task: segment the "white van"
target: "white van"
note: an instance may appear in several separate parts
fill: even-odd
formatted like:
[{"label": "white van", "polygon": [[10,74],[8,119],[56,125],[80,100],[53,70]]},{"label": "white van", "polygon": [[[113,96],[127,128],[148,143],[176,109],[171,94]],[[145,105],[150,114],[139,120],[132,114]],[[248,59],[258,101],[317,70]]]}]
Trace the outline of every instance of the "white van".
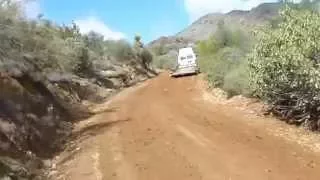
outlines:
[{"label": "white van", "polygon": [[175,71],[171,76],[176,77],[174,76],[179,76],[193,74],[197,74],[199,71],[198,62],[197,64],[197,59],[196,55],[191,47],[186,47],[188,48],[183,48],[179,49],[179,53],[178,53],[176,70]]}]

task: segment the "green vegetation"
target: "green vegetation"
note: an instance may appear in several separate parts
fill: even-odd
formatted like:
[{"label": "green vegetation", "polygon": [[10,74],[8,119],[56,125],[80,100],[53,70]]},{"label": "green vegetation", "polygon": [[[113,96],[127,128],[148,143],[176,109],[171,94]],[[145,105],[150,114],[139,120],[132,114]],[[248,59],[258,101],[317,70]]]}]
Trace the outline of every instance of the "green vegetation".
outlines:
[{"label": "green vegetation", "polygon": [[160,56],[164,55],[168,53],[168,51],[164,45],[162,44],[155,46],[152,50],[152,52],[154,52],[156,56]]},{"label": "green vegetation", "polygon": [[153,56],[151,52],[148,49],[144,48],[144,44],[141,41],[141,37],[138,35],[136,35],[135,38],[134,47],[134,51],[136,55],[140,61],[144,68],[149,69],[151,69],[151,64],[153,60]]},{"label": "green vegetation", "polygon": [[134,63],[150,63],[152,60],[152,56],[145,48],[141,47],[141,54],[135,51],[134,47],[124,40],[117,41],[107,40],[102,35],[95,32],[91,32],[85,35],[81,34],[77,25],[74,23],[70,26],[62,25],[64,26],[57,25],[50,21],[45,19],[41,16],[35,20],[29,20],[23,17],[14,1],[0,0],[0,29],[0,39],[1,43],[0,47],[1,61],[13,61],[17,62],[22,61],[23,56],[27,58],[38,65],[37,66],[45,72],[53,71],[74,73],[81,76],[90,76],[94,73],[93,62],[98,61],[109,61]]},{"label": "green vegetation", "polygon": [[[85,119],[93,115],[82,101],[101,102],[115,93],[122,88],[129,86],[157,74],[148,68],[153,58],[150,52],[141,45],[138,51],[130,44],[124,40],[115,41],[106,39],[103,35],[93,32],[86,34],[81,34],[78,26],[74,22],[70,25],[58,25],[53,22],[43,18],[42,14],[35,19],[27,19],[21,12],[21,3],[25,1],[9,0],[0,0],[0,110],[0,126],[6,128],[0,128],[0,139],[1,143],[0,150],[0,179],[45,179],[40,168],[44,168],[41,162],[42,158],[48,159],[52,157],[63,148],[68,139],[72,139],[73,124],[79,120]],[[141,38],[138,39],[141,44]]]},{"label": "green vegetation", "polygon": [[246,75],[247,69],[246,55],[249,51],[251,47],[251,39],[250,34],[240,29],[232,29],[226,26],[223,21],[218,23],[218,30],[207,40],[198,42],[197,51],[199,52],[200,58],[199,57],[201,71],[207,74],[207,78],[211,86],[215,87],[219,87],[227,91],[230,96],[241,94],[250,94],[248,86],[248,76]]},{"label": "green vegetation", "polygon": [[255,95],[266,101],[272,105],[270,111],[278,115],[292,123],[299,124],[303,124],[314,129],[319,129],[320,123],[319,119],[320,115],[318,108],[320,104],[319,89],[320,91],[320,71],[319,67],[320,57],[320,13],[308,10],[299,10],[291,9],[287,7],[280,13],[283,19],[278,28],[272,30],[268,28],[258,31],[259,42],[255,47],[249,59],[250,69],[250,79]]},{"label": "green vegetation", "polygon": [[176,66],[176,54],[170,54],[170,48],[173,49],[179,49],[176,47],[174,48],[166,46],[162,41],[160,44],[155,46],[151,48],[151,52],[153,53],[155,58],[153,62],[154,67],[156,67],[160,69],[170,70],[174,70]]},{"label": "green vegetation", "polygon": [[[320,10],[320,0],[301,0],[300,3],[295,3],[291,1],[293,0],[279,0],[279,2],[281,2],[283,7],[285,7],[286,6],[292,8],[290,9],[301,10],[306,10],[314,12],[319,12]],[[270,22],[271,28],[278,28],[280,23],[284,21],[283,17],[281,15],[280,17],[276,17],[271,20]]]},{"label": "green vegetation", "polygon": [[109,41],[105,41],[104,45],[105,47],[105,51],[116,59],[117,61],[124,62],[134,59],[134,54],[135,54],[132,47],[131,46],[127,41],[123,40],[116,41],[108,40]]},{"label": "green vegetation", "polygon": [[306,126],[313,130],[320,130],[320,98],[319,94],[320,86],[320,30],[320,22],[319,1],[307,1],[307,0],[295,5],[288,3],[280,12],[280,17],[271,21],[271,24],[255,31],[253,37],[241,30],[230,29],[220,21],[218,31],[207,40],[198,43],[198,48],[201,70],[207,75],[207,79],[213,87],[218,87],[226,91],[231,96],[239,94],[253,96],[260,98],[270,105],[268,112],[273,113],[289,123]]},{"label": "green vegetation", "polygon": [[170,70],[174,70],[176,66],[176,57],[174,56],[165,55],[163,56],[157,56],[154,61],[154,66],[160,69]]}]

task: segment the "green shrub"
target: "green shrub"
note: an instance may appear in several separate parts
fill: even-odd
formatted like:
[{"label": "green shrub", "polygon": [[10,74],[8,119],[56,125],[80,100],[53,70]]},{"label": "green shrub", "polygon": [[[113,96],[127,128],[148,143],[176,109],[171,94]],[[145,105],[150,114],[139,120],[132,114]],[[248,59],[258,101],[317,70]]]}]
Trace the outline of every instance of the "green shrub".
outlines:
[{"label": "green shrub", "polygon": [[[294,3],[294,1],[282,1],[282,6],[287,6],[291,8],[291,9],[302,10],[307,10],[315,12],[320,12],[320,0],[302,0],[298,3]],[[272,28],[278,28],[280,23],[284,21],[283,20],[282,17],[273,17],[269,22]]]},{"label": "green shrub", "polygon": [[164,55],[168,53],[168,49],[162,44],[158,45],[156,45],[156,46],[152,48],[152,52],[156,55],[154,56],[160,56]]},{"label": "green shrub", "polygon": [[250,94],[249,88],[249,84],[248,65],[245,58],[247,54],[250,50],[253,44],[253,40],[248,33],[240,29],[231,29],[225,25],[222,20],[218,25],[218,30],[208,39],[204,41],[200,41],[197,46],[197,50],[199,53],[200,70],[207,75],[207,79],[209,83],[212,87],[218,87],[228,92],[230,96],[242,94],[246,95]]},{"label": "green shrub", "polygon": [[172,57],[168,55],[164,56],[160,56],[156,57],[154,61],[153,60],[153,65],[158,68],[160,69],[169,70],[174,70],[176,66],[176,61],[175,57]]},{"label": "green shrub", "polygon": [[149,69],[149,71],[151,67],[150,66],[153,60],[153,56],[151,52],[146,48],[145,49],[144,45],[141,41],[141,37],[137,35],[136,35],[134,40],[134,48],[133,46],[134,53],[137,58],[138,62],[146,69]]},{"label": "green shrub", "polygon": [[200,55],[201,56],[211,56],[211,55],[216,53],[220,48],[219,46],[218,48],[218,43],[214,36],[211,36],[208,40],[200,41],[197,46],[197,51]]},{"label": "green shrub", "polygon": [[153,59],[153,55],[152,54],[148,49],[144,48],[143,48],[140,56],[142,60],[142,61],[144,64],[148,64],[148,65],[152,63]]},{"label": "green shrub", "polygon": [[246,62],[247,61],[242,61],[241,64],[240,64],[232,69],[224,78],[224,83],[222,89],[226,91],[230,97],[233,96],[242,94],[243,95],[247,96],[251,96],[251,93],[249,85],[249,81],[248,66]]},{"label": "green shrub", "polygon": [[230,48],[226,48],[222,49],[215,55],[203,57],[200,57],[200,66],[201,70],[207,74],[207,77],[210,84],[215,87],[223,87],[225,77],[230,71],[238,66],[239,66],[241,59],[243,59],[242,57],[238,57],[242,55],[238,53],[239,49]]},{"label": "green shrub", "polygon": [[96,53],[98,55],[103,56],[104,54],[104,36],[100,34],[93,31],[90,32],[84,36],[84,40],[86,47],[87,47],[92,51]]},{"label": "green shrub", "polygon": [[250,69],[250,74],[251,86],[257,96],[270,103],[272,112],[293,123],[299,124],[303,123],[314,129],[319,129],[320,122],[319,121],[320,115],[318,108],[320,105],[320,98],[319,94],[320,86],[320,71],[319,67],[320,57],[320,13],[304,10],[294,10],[287,7],[280,13],[283,20],[277,29],[273,30],[267,28],[259,31],[258,34],[260,39],[249,59]]},{"label": "green shrub", "polygon": [[218,23],[218,27],[216,31],[213,36],[215,40],[216,44],[218,48],[229,47],[233,46],[235,44],[233,44],[235,39],[233,39],[234,37],[233,33],[234,33],[230,28],[225,25],[223,21],[222,21]]},{"label": "green shrub", "polygon": [[[152,61],[152,55],[145,50],[138,52],[142,54],[136,53],[131,45],[125,41],[105,41],[103,35],[95,32],[91,32],[85,35],[81,34],[78,26],[74,23],[70,26],[60,26],[39,16],[39,18],[34,20],[27,20],[20,12],[18,6],[12,1],[8,1],[0,0],[0,22],[1,26],[0,35],[0,53],[2,57],[0,61],[23,61],[23,56],[26,55],[41,69],[45,72],[50,72],[54,71],[74,73],[84,76],[91,76],[93,72],[93,66],[94,62],[104,60],[115,60],[120,63],[136,61],[134,62],[148,62]],[[143,46],[140,40],[137,36],[138,44]]]},{"label": "green shrub", "polygon": [[128,42],[123,40],[115,41],[110,40],[105,42],[105,49],[106,53],[114,57],[119,61],[121,61],[121,62],[130,60],[134,59],[134,54],[133,50],[131,46]]},{"label": "green shrub", "polygon": [[75,65],[73,71],[77,74],[81,76],[85,76],[88,75],[92,76],[93,64],[91,60],[90,62],[89,49],[87,48],[82,48],[79,53],[79,59]]}]

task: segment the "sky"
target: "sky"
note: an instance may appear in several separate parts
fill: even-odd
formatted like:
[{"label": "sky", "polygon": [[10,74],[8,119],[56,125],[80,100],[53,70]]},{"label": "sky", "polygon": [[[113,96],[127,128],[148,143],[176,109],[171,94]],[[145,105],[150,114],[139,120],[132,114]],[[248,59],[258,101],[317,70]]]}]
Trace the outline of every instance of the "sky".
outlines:
[{"label": "sky", "polygon": [[174,35],[185,28],[200,17],[208,13],[219,12],[228,12],[235,9],[248,10],[264,2],[274,2],[277,0],[89,0],[31,0],[31,2],[25,3],[24,10],[27,16],[30,18],[36,17],[39,12],[43,14],[45,18],[52,20],[60,24],[70,24],[73,20],[79,26],[82,33],[86,33],[93,30],[104,35],[105,39],[114,39],[112,40],[126,39],[130,41],[137,34],[141,35],[144,42],[149,42],[161,36]]}]

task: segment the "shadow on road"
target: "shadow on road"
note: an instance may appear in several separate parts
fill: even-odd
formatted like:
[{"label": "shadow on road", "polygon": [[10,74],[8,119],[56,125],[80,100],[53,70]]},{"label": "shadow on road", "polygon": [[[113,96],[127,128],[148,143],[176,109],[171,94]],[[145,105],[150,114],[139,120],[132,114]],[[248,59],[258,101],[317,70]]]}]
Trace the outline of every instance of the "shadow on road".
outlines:
[{"label": "shadow on road", "polygon": [[90,138],[92,138],[96,136],[105,132],[106,132],[106,130],[114,126],[115,125],[126,122],[128,122],[132,119],[127,119],[114,121],[98,123],[93,124],[85,127],[80,130],[73,133],[70,138],[69,142],[73,142],[71,145],[70,143],[68,148],[67,146],[67,151],[69,151],[68,155],[59,160],[58,164],[62,165],[63,164],[74,158],[81,150],[80,148],[77,148],[76,144],[79,144]]}]

